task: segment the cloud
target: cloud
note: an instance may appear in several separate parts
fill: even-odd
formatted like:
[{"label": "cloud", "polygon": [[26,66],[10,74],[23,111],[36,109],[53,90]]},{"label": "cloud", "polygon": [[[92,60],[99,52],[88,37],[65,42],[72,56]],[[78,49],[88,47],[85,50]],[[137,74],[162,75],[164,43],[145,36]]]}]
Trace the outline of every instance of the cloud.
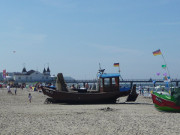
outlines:
[{"label": "cloud", "polygon": [[122,48],[118,46],[108,45],[99,45],[95,44],[97,45],[93,45],[91,46],[99,50],[105,51],[111,53],[131,53],[138,54],[141,52],[139,51],[134,49]]}]

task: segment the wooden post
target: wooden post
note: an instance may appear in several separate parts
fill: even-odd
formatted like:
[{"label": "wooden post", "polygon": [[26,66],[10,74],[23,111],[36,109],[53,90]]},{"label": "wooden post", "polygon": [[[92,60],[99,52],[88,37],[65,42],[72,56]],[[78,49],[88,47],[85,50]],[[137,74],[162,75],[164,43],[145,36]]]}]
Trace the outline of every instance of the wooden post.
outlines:
[{"label": "wooden post", "polygon": [[130,82],[130,86],[132,89],[133,85],[133,81]]},{"label": "wooden post", "polygon": [[180,82],[176,81],[176,85],[178,88],[178,83]]},{"label": "wooden post", "polygon": [[83,86],[85,89],[85,82],[83,82]]}]

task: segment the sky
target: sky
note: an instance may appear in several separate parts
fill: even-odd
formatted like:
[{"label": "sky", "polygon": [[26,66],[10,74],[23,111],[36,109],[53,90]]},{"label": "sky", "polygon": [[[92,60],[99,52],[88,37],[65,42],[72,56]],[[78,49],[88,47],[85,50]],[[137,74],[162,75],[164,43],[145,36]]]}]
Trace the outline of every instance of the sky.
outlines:
[{"label": "sky", "polygon": [[[166,62],[170,73],[171,78],[180,78],[180,13],[180,0],[0,0],[0,72],[2,72],[5,68],[7,72],[21,72],[24,66],[28,71],[32,69],[41,72],[49,66],[52,75],[57,75],[57,73],[63,73],[64,76],[70,76],[76,79],[95,79],[99,67],[99,63],[106,73],[113,73],[118,72],[118,68],[113,66],[114,63],[120,63],[121,76],[125,79],[147,79],[152,78],[161,79],[165,71],[161,66]],[[163,56],[153,56],[152,52],[160,49],[165,59],[164,63]],[[156,73],[162,73],[158,76]]]}]

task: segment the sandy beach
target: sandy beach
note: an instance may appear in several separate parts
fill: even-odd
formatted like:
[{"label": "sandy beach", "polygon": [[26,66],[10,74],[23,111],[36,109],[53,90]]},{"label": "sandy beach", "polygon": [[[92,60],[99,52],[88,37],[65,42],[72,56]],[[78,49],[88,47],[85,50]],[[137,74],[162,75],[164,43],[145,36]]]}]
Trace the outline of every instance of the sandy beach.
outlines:
[{"label": "sandy beach", "polygon": [[[171,113],[161,112],[157,111],[154,107],[151,99],[139,96],[136,102],[132,103],[123,103],[127,98],[120,98],[118,104],[94,104],[86,105],[82,104],[80,105],[58,104],[44,104],[44,102],[47,97],[42,93],[34,92],[29,89],[23,89],[25,90],[18,89],[16,95],[7,94],[7,89],[1,87],[0,92],[0,135],[51,135],[93,135],[170,135],[180,135],[180,113]],[[30,92],[32,96],[32,101],[30,104],[27,97]],[[12,91],[14,93],[13,88]]]}]

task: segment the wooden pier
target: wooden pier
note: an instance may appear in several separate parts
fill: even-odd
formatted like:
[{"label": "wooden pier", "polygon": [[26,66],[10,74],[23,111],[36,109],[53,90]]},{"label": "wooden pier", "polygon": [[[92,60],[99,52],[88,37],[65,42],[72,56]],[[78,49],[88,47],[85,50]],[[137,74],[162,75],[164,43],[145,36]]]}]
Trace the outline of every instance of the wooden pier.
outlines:
[{"label": "wooden pier", "polygon": [[[129,86],[133,86],[133,84],[150,83],[151,83],[155,86],[157,86],[155,85],[159,83],[163,83],[165,84],[164,80],[160,79],[123,79],[125,80],[120,80],[120,83],[126,83],[131,85]],[[82,84],[89,83],[95,83],[98,81],[95,79],[91,80],[66,80],[66,83],[84,83]],[[175,83],[175,87],[176,85],[178,88],[180,80],[180,79],[171,79],[171,82],[168,83]]]}]

